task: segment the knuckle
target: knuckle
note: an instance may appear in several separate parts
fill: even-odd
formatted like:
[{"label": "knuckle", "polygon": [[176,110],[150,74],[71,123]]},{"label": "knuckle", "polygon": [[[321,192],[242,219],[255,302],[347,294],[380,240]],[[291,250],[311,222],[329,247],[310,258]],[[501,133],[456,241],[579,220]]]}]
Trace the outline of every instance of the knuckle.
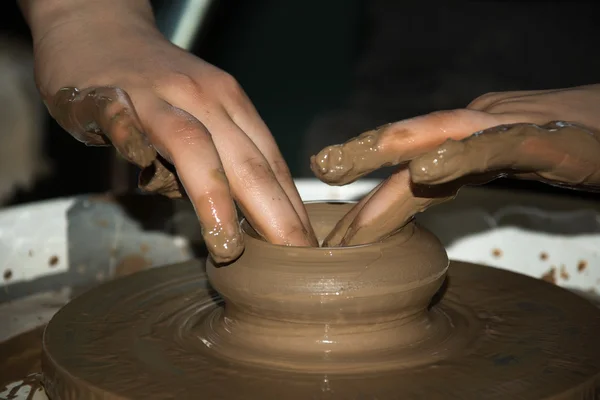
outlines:
[{"label": "knuckle", "polygon": [[385,185],[385,190],[392,193],[396,196],[403,195],[407,195],[407,192],[410,188],[410,177],[406,171],[398,171],[398,172],[391,174],[387,181]]},{"label": "knuckle", "polygon": [[302,242],[306,236],[306,230],[302,225],[298,223],[294,223],[287,227],[283,236],[283,237],[288,238],[295,242],[299,237]]},{"label": "knuckle", "polygon": [[106,87],[102,88],[104,89],[101,93],[97,92],[97,93],[112,99],[114,102],[114,100],[118,100],[126,103],[129,102],[129,94],[123,89],[119,87]]},{"label": "knuckle", "polygon": [[241,100],[245,98],[245,93],[241,85],[231,74],[224,72],[223,71],[218,80],[218,84],[220,89],[225,95],[228,99],[232,100],[237,101]]},{"label": "knuckle", "polygon": [[266,161],[261,156],[250,156],[242,161],[236,170],[236,174],[244,186],[249,187],[254,187],[259,186],[265,183],[272,182],[275,178],[273,172]]},{"label": "knuckle", "polygon": [[486,107],[484,111],[489,113],[496,114],[504,114],[511,113],[515,112],[515,106],[509,102],[503,101],[501,100],[499,101],[489,105],[490,106]]},{"label": "knuckle", "polygon": [[133,113],[133,108],[126,103],[118,101],[109,101],[104,104],[101,110],[102,116],[107,122],[109,126],[112,125],[122,123],[126,121],[131,121]]},{"label": "knuckle", "polygon": [[212,145],[212,139],[201,122],[190,116],[191,117],[186,117],[178,118],[171,123],[170,132],[166,139],[167,145],[170,151],[176,147],[185,146],[201,146]]},{"label": "knuckle", "polygon": [[428,114],[428,118],[432,119],[437,125],[441,126],[445,126],[454,125],[462,121],[467,121],[473,117],[476,112],[471,110],[465,109],[456,109],[452,110],[448,110],[438,111]]},{"label": "knuckle", "polygon": [[499,92],[488,92],[478,97],[469,103],[467,108],[481,111],[486,111],[487,108],[495,103],[499,95]]},{"label": "knuckle", "polygon": [[185,96],[183,97],[200,98],[205,92],[204,86],[190,75],[182,73],[171,73],[159,80],[156,86],[156,91],[170,98]]},{"label": "knuckle", "polygon": [[287,164],[284,160],[280,159],[273,161],[272,169],[273,173],[273,174],[277,179],[279,181],[283,181],[290,180],[292,177],[291,173]]}]

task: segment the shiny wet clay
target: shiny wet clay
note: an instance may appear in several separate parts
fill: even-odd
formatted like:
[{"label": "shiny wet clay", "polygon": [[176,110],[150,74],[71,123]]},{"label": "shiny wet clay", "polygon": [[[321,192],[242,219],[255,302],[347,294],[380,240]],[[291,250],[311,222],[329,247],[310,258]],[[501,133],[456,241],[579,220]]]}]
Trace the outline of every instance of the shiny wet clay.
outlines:
[{"label": "shiny wet clay", "polygon": [[[416,350],[433,349],[443,342],[458,344],[469,337],[461,328],[468,325],[454,310],[428,307],[444,281],[448,266],[448,259],[444,248],[435,236],[412,221],[397,233],[380,242],[359,246],[327,248],[295,247],[272,245],[262,240],[245,220],[243,226],[246,249],[238,261],[226,266],[219,266],[208,260],[207,271],[210,283],[225,301],[225,307],[217,309],[199,328],[198,335],[209,348],[233,360],[281,369],[340,372],[395,368],[401,363],[420,363],[417,359],[409,356]],[[354,204],[348,203],[307,203],[307,210],[320,243]]]}]

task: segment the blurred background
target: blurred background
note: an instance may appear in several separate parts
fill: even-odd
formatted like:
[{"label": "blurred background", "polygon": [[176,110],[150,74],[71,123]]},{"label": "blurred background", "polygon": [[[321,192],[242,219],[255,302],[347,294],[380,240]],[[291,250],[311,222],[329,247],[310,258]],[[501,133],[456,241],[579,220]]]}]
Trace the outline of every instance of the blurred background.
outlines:
[{"label": "blurred background", "polygon": [[[406,2],[390,0],[285,0],[258,0],[250,1],[216,0],[211,2],[201,28],[189,45],[195,54],[229,72],[238,79],[274,134],[294,175],[298,177],[312,176],[308,167],[308,157],[327,145],[344,141],[361,132],[385,123],[437,110],[463,107],[479,95],[492,91],[559,88],[600,82],[600,28],[594,3],[574,1],[554,2],[495,1],[483,2]],[[49,118],[34,89],[30,35],[15,1],[5,1],[0,3],[0,201],[3,206],[61,196],[113,190],[123,171],[115,167],[112,148],[87,148],[73,139]],[[182,0],[153,1],[160,27],[169,36],[188,2]],[[589,195],[528,182],[498,181],[492,184],[512,190],[533,190],[580,197]],[[127,172],[131,189],[135,187],[134,170]]]}]

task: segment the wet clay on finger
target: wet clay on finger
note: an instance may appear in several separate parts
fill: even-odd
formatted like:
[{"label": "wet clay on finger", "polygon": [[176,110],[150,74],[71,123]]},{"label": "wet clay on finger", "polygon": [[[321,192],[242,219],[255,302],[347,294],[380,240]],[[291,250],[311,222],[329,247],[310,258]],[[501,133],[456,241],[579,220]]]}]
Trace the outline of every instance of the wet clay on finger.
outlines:
[{"label": "wet clay on finger", "polygon": [[554,121],[544,125],[523,123],[497,126],[474,134],[460,141],[449,140],[435,150],[427,153],[413,160],[410,164],[411,177],[415,182],[427,184],[437,184],[451,181],[468,175],[492,172],[489,179],[501,176],[510,176],[519,178],[540,180],[547,183],[596,192],[600,187],[600,132],[589,128],[562,121]]},{"label": "wet clay on finger", "polygon": [[44,99],[50,113],[60,126],[78,140],[90,146],[101,146],[113,144],[117,150],[125,159],[143,169],[139,179],[139,188],[145,191],[157,193],[173,198],[182,197],[183,189],[179,181],[163,159],[158,156],[156,151],[148,141],[142,130],[142,126],[129,96],[124,90],[116,87],[94,87],[80,90],[74,87],[66,87],[59,90],[56,94]]},{"label": "wet clay on finger", "polygon": [[[592,399],[600,380],[600,345],[596,339],[600,326],[600,311],[582,298],[545,282],[505,271],[461,263],[449,263],[439,240],[418,225],[411,225],[380,243],[344,248],[304,248],[272,245],[261,240],[248,225],[244,226],[246,250],[240,259],[225,268],[207,264],[208,280],[199,261],[149,270],[105,284],[75,299],[55,315],[44,334],[43,365],[45,386],[51,398],[155,399],[174,398],[242,399],[381,399],[414,398],[431,400],[456,398],[478,400],[503,398],[568,399]],[[344,204],[310,204],[306,205],[317,236],[322,240],[352,205]]]},{"label": "wet clay on finger", "polygon": [[380,139],[382,135],[391,124],[388,124],[381,127],[363,133],[357,137],[349,140],[343,144],[331,145],[322,150],[316,155],[312,156],[310,162],[311,169],[317,178],[331,185],[345,185],[351,183],[362,176],[368,173],[384,167],[392,165],[381,153]]},{"label": "wet clay on finger", "polygon": [[[364,207],[369,213],[352,212],[341,221],[326,241],[330,246],[356,245],[377,241],[402,227],[415,215],[433,205],[452,199],[463,185],[485,183],[504,176],[543,181],[550,184],[598,192],[600,185],[600,133],[591,129],[566,122],[555,121],[544,125],[525,123],[496,126],[473,134],[461,140],[451,139],[415,158],[385,181]],[[375,169],[402,161],[382,146],[382,138],[386,135],[402,135],[402,131],[394,131],[386,125],[342,144],[327,147],[311,160],[313,170],[319,179],[332,184],[346,184]]]}]

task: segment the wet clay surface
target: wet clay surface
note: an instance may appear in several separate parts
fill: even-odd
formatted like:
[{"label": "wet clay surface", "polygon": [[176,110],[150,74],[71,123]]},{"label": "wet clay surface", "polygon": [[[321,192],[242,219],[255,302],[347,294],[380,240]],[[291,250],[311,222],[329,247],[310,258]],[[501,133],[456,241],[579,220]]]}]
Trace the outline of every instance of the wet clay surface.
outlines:
[{"label": "wet clay surface", "polygon": [[[597,340],[600,323],[599,311],[584,299],[547,283],[506,271],[462,263],[451,263],[447,290],[438,308],[460,306],[469,311],[465,314],[473,340],[463,346],[460,352],[443,359],[435,359],[415,367],[400,365],[394,370],[356,374],[293,372],[250,366],[225,358],[205,345],[197,334],[203,330],[203,322],[222,307],[222,302],[209,286],[199,261],[147,271],[110,283],[86,293],[60,311],[48,326],[44,342],[43,366],[47,389],[52,398],[72,399],[91,398],[144,398],[149,399],[182,398],[262,399],[267,398],[305,399],[362,399],[366,398],[479,399],[531,398],[542,399],[593,399],[600,379],[600,346]],[[421,354],[422,359],[428,359],[431,354]],[[328,334],[323,324],[323,337]]]},{"label": "wet clay surface", "polygon": [[[144,271],[94,288],[62,308],[49,324],[44,337],[42,363],[46,388],[51,398],[71,399],[92,398],[170,398],[251,399],[386,399],[407,398],[440,399],[500,399],[513,398],[560,399],[593,399],[600,380],[600,311],[584,299],[548,283],[506,271],[462,263],[449,263],[441,245],[434,236],[413,223],[381,242],[365,246],[338,248],[310,248],[269,245],[245,224],[246,251],[237,262],[226,267],[207,264],[197,261]],[[351,204],[307,204],[318,239],[323,240]]]},{"label": "wet clay surface", "polygon": [[474,134],[462,140],[449,140],[432,148],[406,150],[397,155],[398,149],[390,145],[395,134],[402,138],[403,131],[391,124],[367,132],[343,144],[329,146],[311,158],[311,167],[316,176],[323,181],[333,185],[347,184],[379,168],[394,165],[404,165],[383,186],[392,184],[396,189],[387,192],[387,199],[376,198],[381,211],[374,220],[358,223],[360,218],[354,219],[365,205],[384,190],[380,187],[358,204],[356,209],[340,223],[327,241],[331,246],[363,244],[378,240],[403,226],[416,214],[436,204],[452,199],[461,187],[468,184],[482,184],[500,177],[513,177],[521,179],[534,179],[558,186],[563,186],[590,191],[597,191],[600,187],[600,133],[588,128],[561,121],[555,121],[542,126],[524,123],[498,126]]},{"label": "wet clay surface", "polygon": [[67,87],[61,89],[53,96],[45,101],[50,113],[63,128],[78,140],[90,146],[100,146],[113,144],[122,157],[143,169],[140,174],[139,183],[140,188],[146,191],[159,193],[171,197],[182,197],[183,190],[177,178],[166,161],[161,158],[150,144],[145,136],[140,122],[130,98],[124,90],[114,87],[94,87],[81,90],[74,87]]},{"label": "wet clay surface", "polygon": [[[207,271],[211,286],[225,299],[226,307],[211,314],[198,335],[214,353],[238,362],[282,370],[332,373],[349,372],[363,372],[396,368],[400,365],[416,365],[423,362],[422,352],[433,354],[429,359],[446,357],[469,340],[467,317],[455,306],[442,307],[428,312],[427,306],[443,283],[448,265],[447,255],[437,238],[418,225],[411,224],[402,231],[386,240],[366,246],[341,248],[311,248],[274,246],[261,240],[248,224],[243,223],[247,245],[244,254],[233,264],[221,269],[208,260]],[[335,224],[354,205],[346,203],[308,203],[306,207],[318,238],[321,242]]]}]

